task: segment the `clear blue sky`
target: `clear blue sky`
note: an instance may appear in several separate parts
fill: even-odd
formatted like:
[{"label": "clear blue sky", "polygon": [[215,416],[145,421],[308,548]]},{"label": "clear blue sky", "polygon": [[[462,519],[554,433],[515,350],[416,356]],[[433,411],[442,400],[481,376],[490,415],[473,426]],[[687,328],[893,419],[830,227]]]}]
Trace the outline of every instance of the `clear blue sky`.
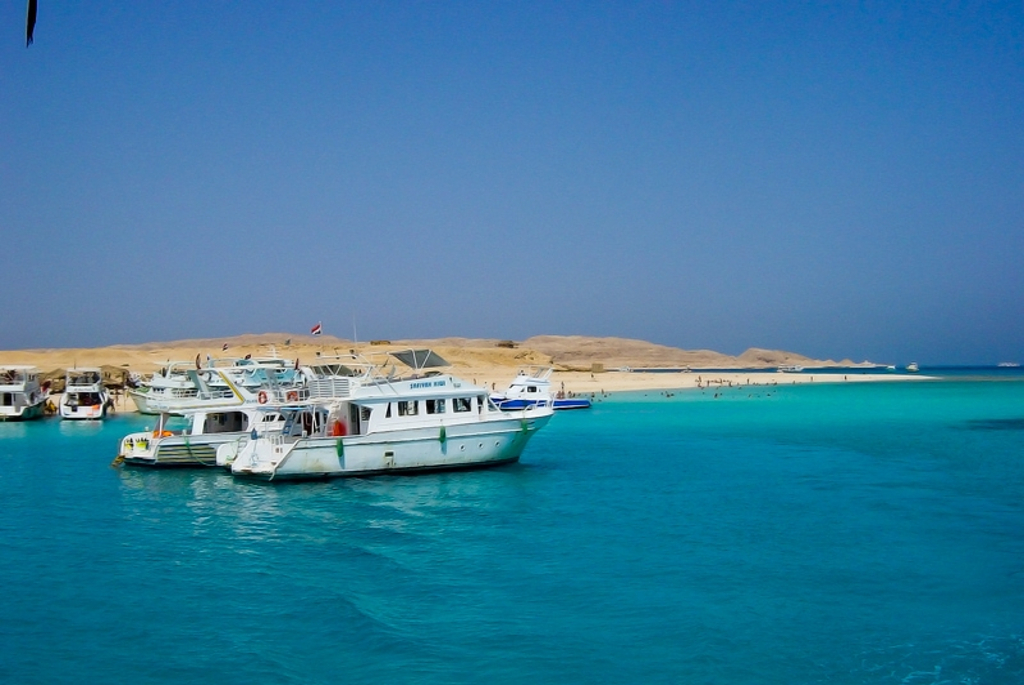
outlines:
[{"label": "clear blue sky", "polygon": [[4,2],[0,22],[0,231],[3,249],[0,348],[86,346],[275,331],[305,333],[320,319],[327,333],[351,338],[354,318],[360,339],[459,336],[521,339],[537,334],[613,335],[736,354],[751,346],[786,349],[821,358],[933,363],[1024,361],[1024,3],[490,2],[64,2],[41,0],[34,46],[24,47],[24,2]]}]

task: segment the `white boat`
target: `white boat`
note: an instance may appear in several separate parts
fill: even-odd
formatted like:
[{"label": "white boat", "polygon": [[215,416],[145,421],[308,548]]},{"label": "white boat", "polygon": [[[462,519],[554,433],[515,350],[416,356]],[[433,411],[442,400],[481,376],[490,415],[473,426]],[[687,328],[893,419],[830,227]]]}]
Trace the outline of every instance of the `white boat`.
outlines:
[{"label": "white boat", "polygon": [[804,367],[800,365],[791,364],[793,365],[780,365],[777,370],[778,372],[783,373],[799,373],[804,371]]},{"label": "white boat", "polygon": [[533,407],[539,404],[550,403],[555,410],[579,409],[591,407],[591,401],[584,397],[574,397],[561,391],[552,396],[550,385],[550,378],[554,369],[547,366],[532,365],[520,367],[507,389],[502,392],[489,395],[491,399],[501,410],[519,410]]},{"label": "white boat", "polygon": [[[318,398],[314,385],[309,401],[274,409],[286,417],[282,431],[258,431],[235,453],[231,469],[235,476],[268,480],[324,478],[387,473],[397,473],[482,467],[518,461],[530,437],[550,420],[553,410],[550,403],[515,412],[502,411],[490,400],[485,389],[436,369],[449,365],[431,350],[411,350],[390,355],[412,369],[413,375],[399,378],[393,365],[391,374],[358,360],[342,365],[351,375],[333,377],[347,383],[331,388],[332,398]],[[222,461],[220,452],[231,453],[233,446],[220,447],[217,457]]]},{"label": "white boat", "polygon": [[137,466],[176,467],[216,466],[217,448],[222,444],[244,442],[248,440],[250,433],[258,424],[261,430],[281,429],[284,424],[283,416],[276,412],[258,411],[254,404],[246,407],[217,410],[202,409],[191,411],[184,415],[161,414],[154,429],[130,434],[122,438],[116,461]]},{"label": "white boat", "polygon": [[25,365],[0,366],[0,421],[9,421],[28,420],[41,417],[44,413],[45,404],[49,396],[48,387],[41,385],[39,368]]},{"label": "white boat", "polygon": [[919,371],[919,366],[917,362],[912,362],[906,366],[906,371],[911,373],[915,373]]},{"label": "white boat", "polygon": [[171,362],[140,388],[128,391],[142,414],[185,414],[198,409],[211,409],[243,406],[251,404],[300,399],[305,393],[305,375],[289,361],[280,359],[246,359],[210,360],[206,367],[201,367],[197,358],[197,363]]},{"label": "white boat", "polygon": [[195,385],[188,376],[188,371],[194,367],[192,362],[180,361],[169,362],[161,370],[153,374],[150,379],[141,383],[138,387],[129,389],[127,393],[137,406],[139,412],[143,414],[157,414],[161,413],[150,403],[195,396]]},{"label": "white boat", "polygon": [[111,397],[103,385],[101,368],[81,367],[67,370],[65,378],[65,387],[64,392],[59,401],[58,410],[62,419],[103,419],[112,405]]}]

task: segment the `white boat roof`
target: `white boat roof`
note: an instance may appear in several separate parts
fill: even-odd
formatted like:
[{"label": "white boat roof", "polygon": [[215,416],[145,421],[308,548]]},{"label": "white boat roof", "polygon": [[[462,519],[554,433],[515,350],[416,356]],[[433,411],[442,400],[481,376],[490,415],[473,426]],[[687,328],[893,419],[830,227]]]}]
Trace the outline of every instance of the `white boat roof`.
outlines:
[{"label": "white boat roof", "polygon": [[541,382],[548,381],[553,372],[553,367],[545,365],[528,365],[520,367],[517,371],[514,381],[531,380]]},{"label": "white boat roof", "polygon": [[430,349],[411,349],[406,351],[396,352],[391,352],[390,355],[412,369],[417,370],[450,366],[450,364]]}]

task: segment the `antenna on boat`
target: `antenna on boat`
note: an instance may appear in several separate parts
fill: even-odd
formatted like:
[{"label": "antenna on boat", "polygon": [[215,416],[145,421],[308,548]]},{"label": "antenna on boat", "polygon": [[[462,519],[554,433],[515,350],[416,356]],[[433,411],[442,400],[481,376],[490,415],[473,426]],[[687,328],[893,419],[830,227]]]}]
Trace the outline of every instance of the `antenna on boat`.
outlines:
[{"label": "antenna on boat", "polygon": [[358,343],[358,338],[356,328],[356,319],[355,314],[352,315],[353,333],[353,341],[354,343]]}]

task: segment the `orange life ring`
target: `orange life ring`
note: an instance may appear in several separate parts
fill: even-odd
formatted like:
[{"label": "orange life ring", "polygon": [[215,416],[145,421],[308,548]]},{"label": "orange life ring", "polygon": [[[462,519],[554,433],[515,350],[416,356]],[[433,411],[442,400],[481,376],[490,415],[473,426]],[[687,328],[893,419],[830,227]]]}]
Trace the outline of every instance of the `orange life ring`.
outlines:
[{"label": "orange life ring", "polygon": [[267,392],[262,390],[258,394],[258,400],[259,404],[266,404],[268,400]]},{"label": "orange life ring", "polygon": [[297,391],[292,390],[294,391],[289,391],[287,394],[287,400],[290,402],[294,402],[298,400],[298,395]]}]

